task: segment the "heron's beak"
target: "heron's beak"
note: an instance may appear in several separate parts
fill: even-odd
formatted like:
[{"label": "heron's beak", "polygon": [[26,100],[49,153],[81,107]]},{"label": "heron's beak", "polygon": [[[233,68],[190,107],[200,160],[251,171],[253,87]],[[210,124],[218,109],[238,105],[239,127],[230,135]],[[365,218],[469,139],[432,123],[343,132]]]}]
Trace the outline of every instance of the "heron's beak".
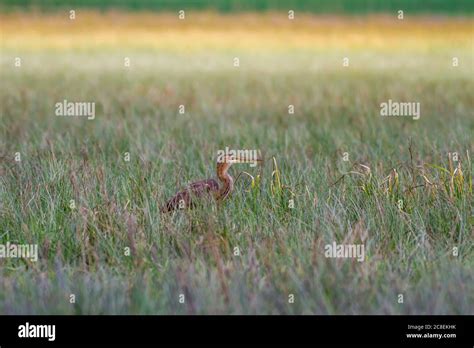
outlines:
[{"label": "heron's beak", "polygon": [[264,161],[260,158],[255,158],[257,159],[249,158],[245,158],[237,157],[231,161],[233,162],[231,163],[256,163],[254,164]]}]

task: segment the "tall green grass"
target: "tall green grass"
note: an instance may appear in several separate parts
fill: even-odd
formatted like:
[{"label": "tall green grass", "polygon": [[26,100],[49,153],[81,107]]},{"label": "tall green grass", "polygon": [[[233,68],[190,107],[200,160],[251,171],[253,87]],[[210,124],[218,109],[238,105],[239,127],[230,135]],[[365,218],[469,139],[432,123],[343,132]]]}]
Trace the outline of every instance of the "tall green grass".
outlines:
[{"label": "tall green grass", "polygon": [[[0,243],[38,243],[40,251],[39,262],[0,258],[0,313],[133,314],[213,313],[278,314],[466,314],[474,312],[473,194],[472,189],[473,80],[467,63],[453,70],[448,52],[427,52],[411,58],[408,54],[393,54],[390,66],[381,66],[383,55],[351,55],[351,68],[345,69],[332,61],[333,55],[287,54],[271,52],[243,56],[241,68],[232,68],[232,53],[196,54],[191,58],[178,54],[134,51],[133,69],[126,70],[114,52],[22,54],[24,64],[20,70],[11,67],[15,52],[3,52],[0,73]],[[260,167],[234,166],[231,171],[235,178],[243,169],[254,177],[240,175],[231,198],[220,206],[210,202],[194,210],[164,216],[158,211],[166,199],[192,180],[214,176],[217,149],[260,149],[266,161]],[[96,101],[98,108],[95,120],[54,116],[54,104],[61,100]],[[421,102],[421,120],[401,117],[381,118],[379,104],[389,99]],[[337,243],[365,243],[367,256],[364,262],[324,258],[324,244]],[[288,104],[295,104],[295,115],[288,115]],[[187,107],[184,115],[177,113],[180,103]],[[180,293],[186,296],[185,304],[178,303]],[[404,294],[404,304],[398,304],[398,294]],[[16,151],[21,153],[21,163],[14,160]],[[125,151],[131,153],[130,163],[124,160]],[[70,294],[76,294],[76,303],[70,304]],[[288,303],[288,295],[295,295],[295,303]]]}]

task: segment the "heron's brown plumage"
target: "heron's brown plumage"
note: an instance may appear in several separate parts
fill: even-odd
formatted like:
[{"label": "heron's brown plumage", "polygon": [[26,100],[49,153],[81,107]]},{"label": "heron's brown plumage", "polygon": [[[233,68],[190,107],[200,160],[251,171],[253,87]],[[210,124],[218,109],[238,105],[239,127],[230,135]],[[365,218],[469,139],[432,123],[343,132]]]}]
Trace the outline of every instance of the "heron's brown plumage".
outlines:
[{"label": "heron's brown plumage", "polygon": [[194,206],[194,199],[199,199],[204,197],[213,198],[217,200],[222,200],[228,197],[233,190],[233,179],[227,172],[232,164],[231,159],[226,157],[223,162],[218,162],[216,170],[218,179],[222,182],[221,188],[215,179],[208,179],[199,181],[192,183],[185,189],[179,192],[169,199],[162,209],[162,212],[169,212],[181,208],[188,208]]}]

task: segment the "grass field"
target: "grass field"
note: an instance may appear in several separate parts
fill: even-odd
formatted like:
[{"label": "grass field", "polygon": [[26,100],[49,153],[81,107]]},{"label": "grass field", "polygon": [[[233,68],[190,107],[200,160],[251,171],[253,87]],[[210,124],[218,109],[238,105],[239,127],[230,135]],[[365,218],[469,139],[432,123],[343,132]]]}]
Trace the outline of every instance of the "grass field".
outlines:
[{"label": "grass field", "polygon": [[[0,14],[1,43],[0,50],[0,243],[39,244],[39,260],[0,258],[0,314],[470,314],[474,313],[474,275],[472,163],[474,126],[473,17],[407,17],[401,21],[394,16],[341,17],[300,15],[294,22],[277,13],[228,15],[189,12],[183,22],[172,14],[78,12],[73,22],[64,14]],[[242,170],[254,176],[240,175],[232,197],[220,206],[214,204],[170,215],[160,215],[160,207],[175,191],[194,180],[215,176],[216,152],[228,146],[234,149],[259,149],[266,160],[261,167],[236,165],[230,170],[235,179]],[[55,105],[63,100],[96,102],[96,119],[55,116]],[[325,258],[324,245],[334,243],[364,243],[366,252],[365,261]],[[421,118],[380,116],[380,103],[390,100],[420,102]],[[235,56],[240,59],[240,67],[233,66]],[[124,67],[124,58],[130,58],[130,67]],[[349,66],[343,67],[343,57],[349,58]],[[178,113],[180,104],[185,106],[185,114]],[[21,67],[15,67],[16,58],[21,58]],[[453,66],[453,56],[458,58],[459,66]],[[288,114],[290,103],[296,111]]]}]

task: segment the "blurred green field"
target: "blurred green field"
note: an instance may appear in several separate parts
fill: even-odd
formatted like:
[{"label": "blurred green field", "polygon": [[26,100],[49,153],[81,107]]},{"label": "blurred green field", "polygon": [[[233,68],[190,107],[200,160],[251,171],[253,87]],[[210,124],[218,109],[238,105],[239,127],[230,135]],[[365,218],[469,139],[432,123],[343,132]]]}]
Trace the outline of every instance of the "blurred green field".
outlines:
[{"label": "blurred green field", "polygon": [[474,10],[474,3],[469,0],[382,0],[302,0],[213,0],[0,0],[0,7],[7,10],[17,8],[49,10],[56,10],[60,8],[92,8],[104,10],[113,8],[127,10],[177,11],[182,10],[216,10],[224,13],[250,11],[282,11],[286,12],[291,9],[297,11],[317,13],[360,14],[369,13],[392,12],[402,9],[410,13],[472,14]]},{"label": "blurred green field", "polygon": [[[38,243],[40,261],[0,259],[0,314],[472,314],[474,310],[474,279],[472,163],[474,123],[472,19],[419,17],[402,23],[391,17],[335,18],[306,16],[292,25],[280,14],[222,16],[196,13],[183,25],[170,15],[112,13],[79,13],[74,25],[58,15],[3,15],[0,66],[0,243]],[[225,204],[164,216],[158,211],[165,200],[188,182],[214,176],[217,150],[226,148],[260,150],[265,158],[263,167],[235,166],[230,170],[235,179],[243,169],[261,180],[257,184],[244,174],[237,179],[235,192]],[[96,119],[54,116],[54,103],[64,100],[97,102]],[[324,257],[324,244],[333,243],[365,243],[367,258],[362,262]],[[389,100],[421,102],[421,118],[380,117],[380,103]],[[273,156],[281,176],[281,186],[275,181]],[[240,68],[233,67],[233,57],[240,57]],[[343,67],[342,58],[350,57],[350,67]],[[295,115],[287,114],[289,104],[295,105]],[[14,67],[15,57],[21,57],[22,67]],[[186,106],[186,114],[178,114],[179,104]],[[452,57],[459,57],[459,66],[453,68]],[[131,67],[124,67],[124,57],[130,57]],[[124,153],[130,152],[131,162],[124,161]],[[70,304],[70,294],[76,294],[76,303]],[[398,294],[404,294],[404,304],[398,303]],[[458,153],[457,163],[447,154]],[[179,302],[179,294],[185,294],[185,304]],[[133,255],[123,254],[128,246]],[[233,255],[237,246],[242,255]],[[342,161],[346,151],[350,161]],[[14,159],[19,151],[21,163]]]}]

